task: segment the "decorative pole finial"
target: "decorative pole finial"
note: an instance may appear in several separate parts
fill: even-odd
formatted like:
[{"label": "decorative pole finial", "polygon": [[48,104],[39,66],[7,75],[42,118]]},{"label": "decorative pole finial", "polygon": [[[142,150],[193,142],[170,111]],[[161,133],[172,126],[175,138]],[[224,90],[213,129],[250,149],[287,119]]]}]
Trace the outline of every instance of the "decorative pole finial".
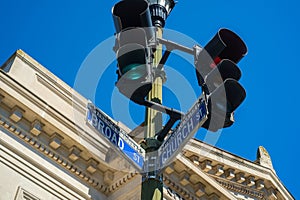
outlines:
[{"label": "decorative pole finial", "polygon": [[164,27],[165,26],[165,22],[170,13],[174,7],[175,5],[175,1],[173,0],[146,0],[149,2],[149,6],[152,18],[153,25],[160,27]]}]

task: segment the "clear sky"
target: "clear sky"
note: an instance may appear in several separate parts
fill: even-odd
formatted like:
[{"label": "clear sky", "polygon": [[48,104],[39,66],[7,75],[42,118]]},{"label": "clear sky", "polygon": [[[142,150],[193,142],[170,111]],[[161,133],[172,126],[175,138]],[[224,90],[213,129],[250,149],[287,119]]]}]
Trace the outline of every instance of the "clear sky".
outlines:
[{"label": "clear sky", "polygon": [[[300,44],[299,35],[299,4],[297,0],[281,1],[260,0],[248,1],[228,0],[225,4],[223,0],[207,1],[188,1],[180,0],[167,20],[165,36],[190,47],[197,43],[204,46],[220,27],[229,28],[241,36],[246,43],[249,50],[248,54],[239,64],[242,71],[241,83],[246,88],[247,96],[245,101],[238,109],[236,113],[236,122],[233,126],[215,134],[200,130],[196,136],[218,147],[252,161],[256,160],[256,149],[261,145],[265,147],[271,156],[277,174],[282,181],[296,199],[300,197],[300,189],[298,169],[299,165],[299,136],[300,132],[299,123],[299,74],[298,52]],[[114,54],[112,50],[114,29],[111,13],[111,7],[119,1],[98,0],[80,1],[63,0],[39,1],[28,0],[24,1],[0,1],[0,62],[4,63],[15,50],[22,49],[60,78],[78,91],[115,119],[122,121],[131,128],[141,123],[144,116],[144,108],[130,103],[118,93],[114,86],[116,80]],[[193,66],[193,57],[177,52],[167,61],[167,70],[168,80],[164,90],[164,104],[186,111],[200,93],[195,77]]]}]

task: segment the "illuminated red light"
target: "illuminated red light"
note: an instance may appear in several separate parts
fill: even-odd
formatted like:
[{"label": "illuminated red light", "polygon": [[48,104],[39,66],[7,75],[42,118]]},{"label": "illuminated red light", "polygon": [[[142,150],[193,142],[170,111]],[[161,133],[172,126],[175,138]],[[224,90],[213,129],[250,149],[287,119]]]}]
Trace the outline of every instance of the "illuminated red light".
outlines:
[{"label": "illuminated red light", "polygon": [[210,64],[211,69],[212,68],[215,68],[217,64],[219,64],[220,63],[222,59],[220,57],[216,57],[214,60],[214,62]]}]

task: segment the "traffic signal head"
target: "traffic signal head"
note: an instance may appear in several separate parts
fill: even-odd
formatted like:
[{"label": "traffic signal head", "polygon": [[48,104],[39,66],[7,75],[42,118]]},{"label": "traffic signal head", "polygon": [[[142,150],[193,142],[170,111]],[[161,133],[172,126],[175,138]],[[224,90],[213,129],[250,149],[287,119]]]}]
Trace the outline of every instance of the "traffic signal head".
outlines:
[{"label": "traffic signal head", "polygon": [[244,89],[238,82],[241,76],[241,71],[236,65],[247,52],[247,47],[240,37],[228,29],[220,29],[216,35],[212,39],[203,49],[195,48],[195,60],[196,72],[198,83],[206,94],[208,98],[208,105],[209,113],[208,120],[201,126],[212,131],[216,131],[222,128],[231,126],[234,123],[233,114],[237,108],[244,100],[246,96],[246,93]]},{"label": "traffic signal head", "polygon": [[152,59],[152,49],[148,41],[155,36],[151,20],[151,17],[147,1],[142,0],[123,0],[115,5],[112,10],[114,22],[116,30],[116,41],[114,49],[116,53],[118,65],[118,71],[117,69],[118,79],[116,85],[121,93],[136,103],[141,104],[152,88],[153,74],[151,65]]}]

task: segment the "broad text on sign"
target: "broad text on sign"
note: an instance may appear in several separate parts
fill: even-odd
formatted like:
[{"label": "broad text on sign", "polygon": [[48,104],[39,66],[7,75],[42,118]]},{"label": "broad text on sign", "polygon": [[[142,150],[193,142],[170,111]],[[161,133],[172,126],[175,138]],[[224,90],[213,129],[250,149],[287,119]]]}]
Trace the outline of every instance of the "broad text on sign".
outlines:
[{"label": "broad text on sign", "polygon": [[143,167],[144,163],[144,150],[128,136],[126,132],[118,126],[110,119],[100,110],[96,108],[91,104],[88,105],[87,120],[88,124],[92,126],[103,137],[104,137],[108,140],[116,147],[119,152],[121,152],[124,157],[131,162],[133,162],[139,169],[140,171]]}]

